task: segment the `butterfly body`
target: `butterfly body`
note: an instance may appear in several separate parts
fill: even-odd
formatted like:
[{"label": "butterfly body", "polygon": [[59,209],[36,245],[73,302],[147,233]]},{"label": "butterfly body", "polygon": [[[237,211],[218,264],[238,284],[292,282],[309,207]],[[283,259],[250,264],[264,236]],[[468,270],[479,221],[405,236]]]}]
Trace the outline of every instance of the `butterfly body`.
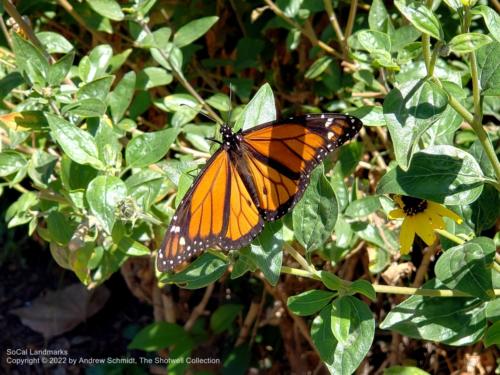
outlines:
[{"label": "butterfly body", "polygon": [[311,171],[332,151],[357,134],[362,125],[360,120],[352,116],[328,113],[295,117],[287,120],[269,122],[244,131],[233,132],[231,128],[225,125],[221,126],[222,145],[212,156],[183,199],[172,219],[159,252],[157,266],[160,271],[170,271],[176,268],[183,262],[208,248],[235,249],[247,245],[263,228],[265,221],[273,221],[280,218],[292,209],[302,196],[309,182]]}]

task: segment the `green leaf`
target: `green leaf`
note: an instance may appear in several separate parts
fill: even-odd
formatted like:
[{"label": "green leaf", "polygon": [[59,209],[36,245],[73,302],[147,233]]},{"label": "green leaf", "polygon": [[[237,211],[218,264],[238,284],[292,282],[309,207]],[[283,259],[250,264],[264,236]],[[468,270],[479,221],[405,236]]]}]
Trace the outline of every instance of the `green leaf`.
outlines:
[{"label": "green leaf", "polygon": [[491,239],[484,237],[478,237],[466,243],[448,249],[444,253],[438,260],[435,267],[435,273],[437,278],[449,288],[466,292],[472,296],[487,300],[495,297],[493,289],[491,271],[490,266],[494,259],[495,255],[495,244]]},{"label": "green leaf", "polygon": [[97,46],[92,50],[88,56],[84,56],[80,61],[79,66],[79,75],[83,82],[89,82],[101,77],[106,74],[106,70],[110,63],[113,53],[112,47],[106,44]]},{"label": "green leaf", "polygon": [[176,283],[181,287],[187,289],[197,289],[202,288],[218,280],[226,271],[228,267],[228,264],[220,258],[207,252],[204,253],[193,262],[184,270],[179,273],[172,275],[165,273],[160,277],[160,281],[164,283]]},{"label": "green leaf", "polygon": [[176,128],[169,128],[160,131],[145,133],[135,137],[128,143],[126,150],[126,157],[127,165],[133,167],[144,167],[156,162],[163,158],[178,135],[180,130]]},{"label": "green leaf", "polygon": [[276,120],[276,109],[273,92],[269,84],[267,82],[259,89],[252,99],[247,105],[239,117],[234,126],[234,131],[249,129],[257,125]]},{"label": "green leaf", "polygon": [[243,305],[237,304],[224,304],[216,309],[210,317],[210,327],[215,334],[218,334],[230,328],[233,322],[240,313],[243,308]]},{"label": "green leaf", "polygon": [[119,4],[114,0],[86,0],[87,2],[94,11],[104,17],[110,19],[114,21],[120,21],[124,19],[124,15]]},{"label": "green leaf", "polygon": [[308,69],[305,74],[305,78],[308,79],[315,79],[319,77],[328,67],[332,62],[334,60],[328,56],[322,56],[313,63]]},{"label": "green leaf", "polygon": [[0,99],[4,99],[6,96],[10,94],[13,89],[19,86],[25,82],[22,76],[19,72],[15,71],[7,74],[0,79]]},{"label": "green leaf", "polygon": [[169,44],[169,40],[172,32],[169,27],[162,27],[150,33],[146,34],[144,38],[138,40],[138,44],[143,48],[155,48],[159,49],[166,50]]},{"label": "green leaf", "polygon": [[313,341],[319,352],[321,359],[325,362],[331,374],[342,375],[350,375],[356,370],[370,349],[373,339],[375,331],[375,322],[371,312],[367,305],[352,296],[344,296],[341,304],[349,305],[349,308],[352,313],[349,320],[349,328],[347,340],[344,342],[339,342],[335,337],[332,330],[332,306],[329,305],[322,309],[320,313],[314,320],[311,329],[311,334]]},{"label": "green leaf", "polygon": [[[413,338],[439,342],[450,345],[457,346],[469,345],[477,341],[483,334],[486,328],[485,304],[477,299],[458,297],[450,298],[428,297],[414,295],[392,309],[380,326],[383,329],[388,329]],[[424,284],[423,289],[439,289],[443,287],[441,283],[434,279]]]},{"label": "green leaf", "polygon": [[152,57],[163,67],[168,70],[175,70],[178,74],[182,74],[183,54],[181,50],[176,46],[172,43],[168,43],[164,49],[152,48],[151,53]]},{"label": "green leaf", "polygon": [[312,172],[310,183],[304,194],[303,198],[296,206],[292,212],[293,227],[295,232],[295,237],[308,253],[318,249],[329,239],[334,228],[338,214],[338,203],[333,188],[323,174],[323,168],[318,168]]},{"label": "green leaf", "polygon": [[317,312],[327,305],[335,296],[334,292],[323,290],[309,290],[298,295],[292,296],[288,298],[287,303],[288,308],[295,314],[301,316],[306,316],[311,315]]},{"label": "green leaf", "polygon": [[176,324],[165,322],[155,322],[145,327],[137,333],[132,341],[128,346],[129,349],[138,349],[150,352],[158,351],[167,348],[172,345],[176,345],[184,340],[190,339],[188,333],[180,326]]},{"label": "green leaf", "polygon": [[137,75],[136,90],[147,90],[155,87],[168,85],[172,82],[173,78],[171,74],[167,72],[164,68],[158,67],[148,67],[138,73]]},{"label": "green leaf", "polygon": [[347,177],[351,175],[355,170],[357,166],[363,155],[363,143],[359,142],[351,142],[344,145],[340,148],[339,153],[337,164],[335,165],[335,169],[339,169],[342,176]]},{"label": "green leaf", "polygon": [[48,83],[52,86],[56,86],[60,85],[62,81],[66,78],[73,64],[75,53],[74,51],[71,51],[56,62],[49,66],[48,79]]},{"label": "green leaf", "polygon": [[129,237],[124,237],[119,241],[118,246],[119,250],[125,253],[129,256],[147,256],[151,255],[151,250],[139,242]]},{"label": "green leaf", "polygon": [[71,159],[80,164],[85,164],[92,165],[98,169],[102,169],[105,167],[98,158],[98,150],[94,138],[87,132],[59,117],[49,114],[45,114],[51,130],[51,135],[57,142],[63,150]]},{"label": "green leaf", "polygon": [[407,195],[449,205],[469,204],[475,201],[482,192],[484,180],[481,169],[476,160],[467,152],[449,145],[440,145],[430,147],[415,154],[409,169],[405,172],[400,168],[393,168],[382,177],[377,187],[377,193],[382,194],[390,194],[388,193]]},{"label": "green leaf", "polygon": [[251,355],[251,351],[247,344],[244,344],[234,348],[224,359],[222,370],[222,375],[245,375],[250,367]]},{"label": "green leaf", "polygon": [[223,112],[227,112],[231,110],[231,103],[229,98],[226,94],[217,93],[206,99],[207,104],[218,110]]},{"label": "green leaf", "polygon": [[488,346],[495,345],[500,346],[500,321],[496,321],[487,330],[483,340],[484,342],[485,347],[490,347]]},{"label": "green leaf", "polygon": [[240,253],[257,266],[261,270],[265,277],[272,286],[276,285],[280,278],[283,255],[283,245],[282,222],[271,222],[266,225],[261,233],[251,244],[240,251]]},{"label": "green leaf", "polygon": [[86,192],[86,198],[89,204],[92,213],[96,216],[107,233],[111,234],[116,218],[116,209],[119,203],[125,199],[127,195],[127,188],[124,182],[116,176],[99,176],[90,182],[90,183]]},{"label": "green leaf", "polygon": [[335,291],[340,290],[344,290],[346,285],[344,281],[333,273],[326,271],[319,271],[321,279],[321,280],[325,286],[331,290]]},{"label": "green leaf", "polygon": [[418,146],[418,141],[428,128],[438,121],[441,113],[445,110],[448,103],[447,94],[440,88],[430,81],[423,80],[413,81],[404,82],[399,88],[392,89],[385,99],[383,108],[384,112],[384,116],[393,142],[396,159],[400,167],[404,170],[408,169],[413,154]]},{"label": "green leaf", "polygon": [[36,35],[47,52],[51,54],[55,53],[66,54],[74,50],[73,46],[66,38],[59,34],[54,32],[48,31],[38,32]]},{"label": "green leaf", "polygon": [[374,195],[372,196],[368,196],[351,202],[346,209],[344,213],[347,216],[355,218],[358,218],[366,216],[380,209],[381,209],[381,205],[379,197],[380,196]]},{"label": "green leaf", "polygon": [[477,50],[477,58],[479,79],[482,95],[487,96],[500,96],[500,59],[497,57],[500,56],[500,42],[495,41],[485,46],[484,46]]},{"label": "green leaf", "polygon": [[190,44],[203,35],[218,21],[219,17],[215,16],[211,16],[198,19],[190,22],[181,27],[174,35],[173,41],[176,46],[180,48],[186,46]]},{"label": "green leaf", "polygon": [[500,42],[500,17],[498,13],[493,9],[485,5],[478,5],[472,9],[472,14],[478,14],[482,16],[487,27],[490,32],[492,37],[496,39],[497,42]]},{"label": "green leaf", "polygon": [[468,53],[476,50],[492,42],[494,40],[487,35],[477,33],[463,33],[465,34],[460,34],[452,38],[448,45],[450,50],[458,54]]},{"label": "green leaf", "polygon": [[16,33],[12,33],[12,44],[17,66],[20,71],[26,75],[33,84],[44,86],[48,76],[49,64],[47,59],[39,48],[35,47],[32,43],[22,38]]},{"label": "green leaf", "polygon": [[371,52],[379,50],[390,52],[391,50],[391,43],[389,35],[385,33],[378,31],[364,30],[360,30],[357,34],[358,41],[361,45],[366,51]]},{"label": "green leaf", "polygon": [[344,345],[348,342],[350,330],[352,312],[351,309],[351,303],[345,295],[344,297],[340,297],[334,300],[332,304],[331,317],[331,326],[332,332],[334,336],[339,343]]},{"label": "green leaf", "polygon": [[439,40],[443,39],[443,31],[440,23],[431,10],[425,6],[422,2],[418,1],[396,0],[394,3],[398,9],[412,24],[415,27],[422,32],[430,35]]},{"label": "green leaf", "polygon": [[383,375],[430,375],[429,373],[416,367],[408,366],[392,366],[392,367],[385,369]]},{"label": "green leaf", "polygon": [[78,100],[87,99],[91,99],[105,101],[106,98],[109,92],[115,76],[106,76],[97,79],[85,84],[78,89],[77,96]]},{"label": "green leaf", "polygon": [[10,150],[6,150],[8,151],[0,152],[0,177],[5,177],[10,175],[18,171],[27,165],[27,161],[23,154],[16,151]]},{"label": "green leaf", "polygon": [[362,120],[364,126],[386,126],[386,122],[383,113],[383,106],[365,106],[356,109],[356,110],[350,112],[350,114]]},{"label": "green leaf", "polygon": [[359,293],[369,298],[370,300],[375,301],[376,299],[376,292],[373,286],[370,282],[367,281],[362,279],[359,279],[353,282],[352,282],[348,289],[349,292],[354,293]]},{"label": "green leaf", "polygon": [[51,240],[56,242],[60,245],[67,245],[71,239],[75,228],[72,227],[68,221],[68,218],[60,212],[56,211],[51,211],[47,218],[47,228],[50,233]]},{"label": "green leaf", "polygon": [[387,33],[395,29],[394,28],[390,16],[382,0],[374,0],[370,7],[368,19],[368,23],[371,30],[379,31]]},{"label": "green leaf", "polygon": [[61,111],[63,115],[69,114],[76,115],[83,118],[96,117],[100,117],[105,113],[106,109],[106,103],[100,99],[89,98],[83,99],[73,103],[63,106],[62,111]]},{"label": "green leaf", "polygon": [[119,122],[123,117],[128,107],[132,101],[136,84],[136,76],[135,72],[131,71],[124,75],[122,79],[116,86],[113,92],[109,94],[108,101],[112,118],[115,124]]}]

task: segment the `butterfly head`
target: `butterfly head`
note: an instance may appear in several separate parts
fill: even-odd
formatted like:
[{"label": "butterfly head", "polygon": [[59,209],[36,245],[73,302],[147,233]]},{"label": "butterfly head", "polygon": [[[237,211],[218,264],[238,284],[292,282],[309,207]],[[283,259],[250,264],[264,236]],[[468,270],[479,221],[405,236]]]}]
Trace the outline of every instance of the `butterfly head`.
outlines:
[{"label": "butterfly head", "polygon": [[237,149],[238,147],[241,136],[239,133],[234,133],[230,127],[226,124],[225,124],[221,126],[220,130],[222,137],[222,148],[223,146],[226,150],[233,149]]}]

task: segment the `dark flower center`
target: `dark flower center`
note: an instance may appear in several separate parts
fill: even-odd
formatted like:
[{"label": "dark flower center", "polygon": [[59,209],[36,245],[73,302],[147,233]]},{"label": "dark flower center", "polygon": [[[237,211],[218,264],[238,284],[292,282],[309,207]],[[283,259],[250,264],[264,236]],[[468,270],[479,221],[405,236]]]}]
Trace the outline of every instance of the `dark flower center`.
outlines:
[{"label": "dark flower center", "polygon": [[424,200],[417,198],[406,196],[401,196],[404,205],[403,210],[407,216],[412,216],[422,212],[426,209],[428,205],[426,200]]}]

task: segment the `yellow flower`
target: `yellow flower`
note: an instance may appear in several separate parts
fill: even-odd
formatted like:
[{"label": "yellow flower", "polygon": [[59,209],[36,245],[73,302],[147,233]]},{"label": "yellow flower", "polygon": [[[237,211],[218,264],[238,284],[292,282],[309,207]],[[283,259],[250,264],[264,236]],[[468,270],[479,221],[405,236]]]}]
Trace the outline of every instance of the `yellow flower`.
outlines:
[{"label": "yellow flower", "polygon": [[443,219],[445,216],[450,218],[459,224],[463,221],[458,215],[444,206],[434,202],[408,196],[396,195],[393,199],[400,208],[394,210],[389,213],[389,218],[394,219],[404,218],[401,228],[400,235],[400,251],[402,255],[409,254],[416,234],[428,245],[431,245],[436,239],[435,229],[444,229],[445,225]]}]

